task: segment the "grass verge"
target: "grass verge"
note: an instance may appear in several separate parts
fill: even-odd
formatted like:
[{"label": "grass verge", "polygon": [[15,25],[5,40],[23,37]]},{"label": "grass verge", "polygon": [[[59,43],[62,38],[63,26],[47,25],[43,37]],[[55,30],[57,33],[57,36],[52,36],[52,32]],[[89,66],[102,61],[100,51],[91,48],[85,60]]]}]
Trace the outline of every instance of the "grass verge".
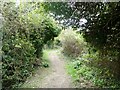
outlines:
[{"label": "grass verge", "polygon": [[119,88],[120,86],[120,81],[111,76],[110,75],[109,71],[107,69],[103,69],[101,68],[95,67],[92,65],[90,65],[90,61],[84,59],[82,60],[77,58],[73,58],[65,55],[63,56],[67,62],[66,68],[68,73],[72,78],[75,85],[75,87],[80,88]]}]

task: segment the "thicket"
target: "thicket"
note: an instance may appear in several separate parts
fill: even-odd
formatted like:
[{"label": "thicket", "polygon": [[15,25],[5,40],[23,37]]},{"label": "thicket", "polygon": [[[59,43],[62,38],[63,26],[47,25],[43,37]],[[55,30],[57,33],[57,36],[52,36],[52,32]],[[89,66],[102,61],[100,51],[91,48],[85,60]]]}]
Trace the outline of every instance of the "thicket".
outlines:
[{"label": "thicket", "polygon": [[2,88],[5,89],[9,90],[13,88],[19,87],[20,84],[25,81],[27,77],[31,74],[33,73],[31,72],[35,69],[36,65],[40,65],[41,64],[37,62],[41,62],[42,50],[43,46],[49,41],[54,39],[53,38],[57,36],[60,30],[59,26],[55,23],[56,22],[45,13],[44,9],[40,3],[20,3],[19,7],[14,4],[16,3],[3,3],[2,6],[2,16],[4,19],[2,30],[3,34],[2,47],[3,54],[2,61]]}]

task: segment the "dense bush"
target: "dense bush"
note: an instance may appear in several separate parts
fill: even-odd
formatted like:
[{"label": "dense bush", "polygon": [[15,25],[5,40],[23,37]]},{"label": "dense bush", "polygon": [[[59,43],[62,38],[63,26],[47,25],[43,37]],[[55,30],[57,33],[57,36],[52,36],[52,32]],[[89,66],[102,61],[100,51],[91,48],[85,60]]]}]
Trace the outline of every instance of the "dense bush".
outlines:
[{"label": "dense bush", "polygon": [[[4,89],[4,87],[8,87],[10,88],[15,86],[10,86],[15,84],[17,83],[25,81],[27,77],[31,74],[31,70],[32,71],[34,67],[33,65],[35,62],[35,57],[34,52],[35,54],[35,49],[31,43],[27,41],[23,40],[19,38],[18,40],[13,40],[13,42],[8,45],[8,42],[7,42],[8,40],[11,41],[11,39],[7,39],[7,41],[4,41],[3,42],[3,49],[4,53],[2,61],[3,62],[2,67],[2,71],[3,69],[2,74],[3,74],[2,77],[3,82],[2,83]],[[3,39],[5,40],[5,38]]]},{"label": "dense bush", "polygon": [[3,7],[2,8],[2,14],[4,18],[4,23],[2,28],[3,32],[3,43],[2,52],[3,50],[2,67],[3,72],[2,75],[2,83],[3,83],[2,87],[5,89],[9,90],[11,89],[19,86],[22,81],[23,83],[30,74],[31,74],[34,69],[36,65],[36,63],[39,64],[38,61],[41,62],[40,59],[41,58],[43,45],[47,43],[48,41],[53,40],[54,37],[58,35],[60,29],[56,24],[52,18],[50,18],[47,14],[46,15],[40,3],[38,6],[39,6],[42,8],[38,8],[39,7],[35,6],[36,8],[32,8],[31,12],[27,11],[28,7],[32,5],[31,3],[27,3],[23,4],[23,2],[19,7],[15,7],[15,4],[13,3],[4,3]]},{"label": "dense bush", "polygon": [[83,38],[82,35],[77,34],[76,32],[71,29],[67,29],[65,30],[64,30],[60,33],[59,38],[62,44],[63,52],[69,55],[74,56],[78,56],[84,51],[86,43],[85,43]]}]

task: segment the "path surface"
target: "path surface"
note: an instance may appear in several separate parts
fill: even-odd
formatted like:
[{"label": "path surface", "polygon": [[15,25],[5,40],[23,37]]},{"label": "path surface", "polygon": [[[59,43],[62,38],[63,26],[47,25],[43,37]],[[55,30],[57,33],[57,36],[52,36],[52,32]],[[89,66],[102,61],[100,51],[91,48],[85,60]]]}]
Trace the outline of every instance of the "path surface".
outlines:
[{"label": "path surface", "polygon": [[[33,77],[32,80],[26,82],[28,83],[27,87],[43,88],[72,88],[72,86],[71,77],[67,75],[69,74],[66,73],[65,65],[65,61],[62,59],[60,57],[57,53],[57,50],[52,50],[47,54],[49,54],[48,57],[50,61],[51,65],[50,63],[50,73],[46,72],[42,72],[43,75],[40,75],[38,74]],[[40,70],[36,71],[39,72],[39,71]]]},{"label": "path surface", "polygon": [[43,80],[42,87],[46,88],[44,87],[55,88],[70,88],[71,84],[71,82],[70,78],[66,73],[65,68],[65,64],[64,60],[61,60],[57,54],[57,51],[51,51],[49,54],[49,59],[51,63],[52,72],[49,76],[45,77],[44,82]]}]

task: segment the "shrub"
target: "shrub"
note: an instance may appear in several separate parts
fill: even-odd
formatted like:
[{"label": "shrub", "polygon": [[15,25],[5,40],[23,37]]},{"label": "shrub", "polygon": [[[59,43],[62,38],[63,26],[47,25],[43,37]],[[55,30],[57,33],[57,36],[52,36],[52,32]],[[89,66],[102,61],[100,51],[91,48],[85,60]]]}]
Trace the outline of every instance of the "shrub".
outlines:
[{"label": "shrub", "polygon": [[83,37],[81,37],[83,36],[76,33],[76,32],[71,29],[65,29],[67,30],[63,30],[59,36],[59,38],[62,44],[63,50],[64,53],[72,56],[78,56],[83,52],[85,48],[84,48],[86,44],[84,41]]},{"label": "shrub", "polygon": [[[24,8],[19,6],[19,8],[15,7],[15,4],[13,3],[5,3],[2,8],[2,14],[4,18],[4,24],[2,28],[3,32],[3,43],[2,52],[3,50],[2,67],[3,72],[2,75],[2,84],[3,82],[2,88],[5,89],[9,90],[14,88],[19,87],[20,83],[24,82],[26,79],[32,72],[35,68],[36,64],[36,62],[40,62],[41,64],[42,49],[44,44],[51,40],[58,35],[59,31],[60,30],[56,24],[53,20],[53,19],[46,15],[43,9],[35,9],[33,8],[30,13],[26,11],[29,6],[30,3],[26,3],[24,6]],[[49,65],[45,64],[44,64],[46,68]],[[43,11],[40,11],[41,10]]]},{"label": "shrub", "polygon": [[[27,77],[31,74],[31,72],[34,68],[33,64],[35,60],[35,54],[34,56],[35,50],[35,49],[31,43],[29,41],[23,40],[19,38],[20,39],[15,39],[12,44],[11,42],[8,46],[7,42],[5,42],[3,41],[4,46],[3,47],[4,53],[2,61],[3,61],[2,70],[3,70],[2,75],[2,79],[3,83],[2,81],[3,88],[5,87],[10,88],[14,88],[15,86],[13,85],[19,84],[17,83],[25,81]],[[11,41],[11,39],[8,40]]]}]

